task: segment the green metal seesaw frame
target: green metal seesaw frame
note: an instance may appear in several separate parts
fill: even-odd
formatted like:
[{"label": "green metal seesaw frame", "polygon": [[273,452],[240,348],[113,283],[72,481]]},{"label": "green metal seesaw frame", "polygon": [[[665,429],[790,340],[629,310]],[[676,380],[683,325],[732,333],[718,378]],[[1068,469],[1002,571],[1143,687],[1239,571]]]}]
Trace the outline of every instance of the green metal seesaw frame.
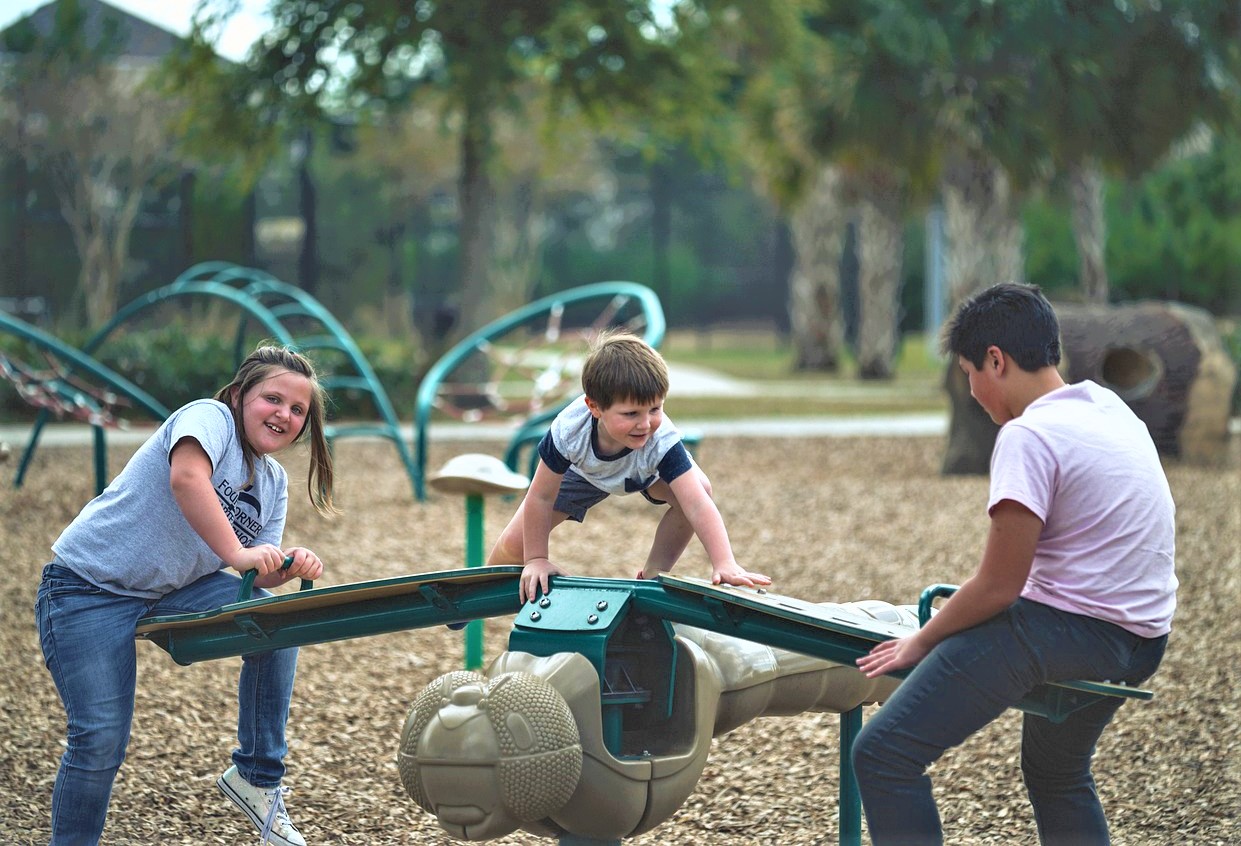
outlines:
[{"label": "green metal seesaw frame", "polygon": [[[206,613],[146,618],[139,621],[135,635],[155,642],[181,664],[290,647],[447,624],[491,616],[516,615],[507,648],[541,657],[574,651],[587,657],[599,675],[604,743],[617,759],[642,755],[642,729],[673,712],[677,656],[671,623],[679,623],[851,666],[877,643],[908,631],[884,623],[826,613],[821,606],[760,591],[714,586],[702,580],[663,575],[654,581],[553,576],[549,595],[522,606],[516,596],[521,567],[509,566],[442,571],[317,589],[303,580],[302,591],[252,600],[253,572],[243,577],[237,602]],[[1105,696],[1149,700],[1154,694],[1144,689],[1091,681],[1071,681],[1040,686],[1016,707],[1058,722]],[[862,706],[841,714],[839,840],[842,846],[861,846],[861,809],[850,756],[852,744],[862,726]],[[956,590],[954,586],[936,585],[925,589],[919,603],[921,622],[929,618],[933,601]],[[565,835],[560,844],[616,843]]]}]

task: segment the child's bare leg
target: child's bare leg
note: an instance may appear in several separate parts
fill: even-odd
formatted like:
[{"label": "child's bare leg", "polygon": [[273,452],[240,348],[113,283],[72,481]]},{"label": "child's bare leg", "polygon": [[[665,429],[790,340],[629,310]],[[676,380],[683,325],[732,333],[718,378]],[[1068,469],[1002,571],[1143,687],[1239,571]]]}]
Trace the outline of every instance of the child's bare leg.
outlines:
[{"label": "child's bare leg", "polygon": [[524,563],[523,521],[524,505],[524,500],[515,513],[490,552],[486,561],[487,565],[519,565]]},{"label": "child's bare leg", "polygon": [[[524,499],[488,555],[486,565],[525,565],[524,544]],[[568,515],[558,511],[552,511],[551,529],[568,519]]]},{"label": "child's bare leg", "polygon": [[[683,554],[694,534],[693,528],[668,484],[659,480],[648,491],[653,498],[668,502],[669,508],[658,525],[649,555],[643,571],[644,577],[653,578],[661,572],[669,572]],[[710,480],[695,467],[692,471],[711,496]]]},{"label": "child's bare leg", "polygon": [[665,513],[658,524],[650,552],[643,570],[643,577],[653,578],[662,572],[669,572],[684,552],[693,536],[693,528],[679,507],[672,506]]}]

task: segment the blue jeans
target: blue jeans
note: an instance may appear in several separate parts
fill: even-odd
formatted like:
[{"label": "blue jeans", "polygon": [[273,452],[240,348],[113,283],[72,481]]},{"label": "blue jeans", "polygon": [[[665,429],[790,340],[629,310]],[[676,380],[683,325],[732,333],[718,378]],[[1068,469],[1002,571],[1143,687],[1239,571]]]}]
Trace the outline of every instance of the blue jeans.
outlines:
[{"label": "blue jeans", "polygon": [[[133,717],[136,681],[135,624],[141,617],[206,611],[237,601],[240,578],[222,570],[155,600],[116,595],[95,586],[55,561],[44,568],[35,608],[43,655],[67,713],[67,741],[52,794],[52,846],[93,846],[101,837],[114,778],[124,758]],[[263,788],[278,785],[284,775],[285,733],[298,652],[293,647],[244,657],[239,682],[238,748],[231,755],[245,780]]]},{"label": "blue jeans", "polygon": [[[1164,654],[1167,637],[1144,639],[1106,621],[1064,612],[1036,602],[1020,600],[995,618],[943,640],[905,679],[890,699],[866,722],[853,747],[853,761],[871,840],[874,846],[943,844],[943,832],[926,769],[944,753],[1001,715],[1041,683],[1073,679],[1104,680],[1139,685],[1155,672]],[[1090,768],[1096,742],[1124,700],[1109,697],[1072,714],[1060,724],[1028,713],[1023,717],[1021,769],[1042,844],[1109,844],[1108,829]]]}]

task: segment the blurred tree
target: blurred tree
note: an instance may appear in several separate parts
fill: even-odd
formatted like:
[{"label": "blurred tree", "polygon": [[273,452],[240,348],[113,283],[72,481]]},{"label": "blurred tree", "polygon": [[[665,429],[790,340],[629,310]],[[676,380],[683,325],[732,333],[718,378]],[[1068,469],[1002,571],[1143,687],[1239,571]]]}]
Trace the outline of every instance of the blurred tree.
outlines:
[{"label": "blurred tree", "polygon": [[23,157],[29,170],[49,175],[80,260],[79,287],[85,298],[86,318],[91,325],[102,325],[115,314],[133,229],[145,199],[180,177],[168,122],[178,106],[161,91],[147,64],[118,62],[127,44],[126,24],[115,11],[93,6],[93,18],[77,0],[57,0],[53,25],[42,33],[27,16],[5,31],[2,48],[8,57],[0,65],[4,94],[12,106],[0,115],[0,137]]},{"label": "blurred tree", "polygon": [[1003,40],[1021,38],[1032,11],[1024,0],[1001,4],[954,2],[940,20],[948,49],[925,68],[928,95],[936,101],[944,149],[939,189],[945,213],[946,253],[945,275],[950,304],[955,304],[984,287],[1001,280],[1020,281],[1024,278],[1024,234],[1020,218],[1021,201],[1027,187],[1041,178],[1043,158],[1025,113],[1026,65],[1024,54]]},{"label": "blurred tree", "polygon": [[[1115,300],[1166,299],[1194,304],[1220,315],[1241,315],[1241,140],[1236,131],[1205,132],[1141,179],[1109,178],[1106,193],[1107,266],[1112,295]],[[1075,281],[1076,256],[1071,222],[1063,212],[1063,205],[1057,197],[1043,196],[1028,203],[1024,223],[1029,232],[1029,278],[1062,298],[1080,298],[1080,290]]]},{"label": "blurred tree", "polygon": [[[379,114],[433,90],[459,145],[459,333],[475,327],[493,313],[496,290],[497,188],[500,115],[512,114],[520,127],[531,118],[523,110],[525,85],[546,86],[549,115],[561,115],[563,104],[572,103],[586,122],[615,127],[639,114],[673,132],[700,132],[707,115],[722,109],[719,91],[728,80],[727,62],[706,34],[711,3],[677,3],[658,15],[645,0],[507,0],[410,3],[394,0],[359,3],[348,0],[275,0],[270,9],[275,25],[254,48],[246,70],[243,98],[231,100],[259,122],[329,113]],[[722,13],[754,20],[780,3],[718,4]]]},{"label": "blurred tree", "polygon": [[948,47],[936,16],[921,5],[868,0],[849,4],[814,4],[806,9],[804,32],[785,56],[750,67],[753,83],[745,99],[769,190],[789,208],[798,257],[791,283],[791,318],[798,367],[836,370],[841,336],[839,270],[845,223],[853,214],[840,209],[842,203],[858,208],[859,309],[857,343],[858,376],[865,378],[891,378],[895,362],[905,215],[910,202],[927,196],[939,153],[936,102],[927,98],[926,74]]},{"label": "blurred tree", "polygon": [[1045,138],[1053,169],[1066,183],[1079,260],[1079,282],[1087,302],[1107,302],[1109,289],[1104,198],[1105,173],[1132,178],[1149,171],[1200,125],[1235,126],[1241,117],[1241,94],[1237,61],[1241,46],[1241,6],[1233,0],[1122,0],[1109,4],[1072,0],[1054,4],[1033,2],[1029,24],[1006,34],[1012,49],[1028,55],[1030,109],[1026,115]]}]

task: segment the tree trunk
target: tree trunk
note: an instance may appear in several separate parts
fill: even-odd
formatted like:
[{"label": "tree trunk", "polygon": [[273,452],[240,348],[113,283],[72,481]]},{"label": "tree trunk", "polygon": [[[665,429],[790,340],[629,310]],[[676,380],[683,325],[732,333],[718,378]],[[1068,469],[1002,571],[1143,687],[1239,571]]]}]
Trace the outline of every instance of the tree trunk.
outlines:
[{"label": "tree trunk", "polygon": [[538,279],[542,256],[545,222],[540,200],[540,181],[536,174],[511,176],[502,194],[497,191],[497,204],[502,204],[502,211],[493,216],[494,252],[491,305],[492,311],[498,314],[513,311],[535,298],[534,284]]},{"label": "tree trunk", "polygon": [[859,318],[857,338],[858,376],[862,379],[889,379],[894,376],[896,355],[898,351],[899,306],[904,245],[904,229],[903,225],[904,193],[899,181],[886,174],[867,174],[861,205],[859,233]]},{"label": "tree trunk", "polygon": [[467,106],[462,137],[461,173],[459,186],[461,214],[460,228],[459,301],[456,324],[450,342],[479,328],[492,317],[489,306],[492,289],[491,275],[494,251],[493,230],[490,219],[494,211],[495,193],[489,168],[493,153],[494,141],[490,115],[482,104],[470,102]]},{"label": "tree trunk", "polygon": [[842,316],[840,310],[840,267],[845,237],[846,211],[840,196],[840,177],[836,169],[825,167],[802,202],[790,215],[790,225],[795,253],[794,267],[790,279],[790,329],[796,355],[795,369],[834,372],[839,370],[839,358],[844,336]]},{"label": "tree trunk", "polygon": [[673,199],[671,195],[671,179],[666,166],[660,162],[654,162],[651,167],[649,175],[649,194],[651,205],[652,265],[652,287],[662,302],[665,311],[669,311],[671,300],[671,284],[670,251],[672,231],[672,217]]},{"label": "tree trunk", "polygon": [[946,273],[951,304],[955,306],[976,292],[999,282],[1024,281],[1023,232],[1007,175],[986,153],[962,150],[951,158],[945,170],[943,188],[947,242]]},{"label": "tree trunk", "polygon": [[1109,285],[1105,261],[1106,233],[1103,174],[1097,160],[1087,159],[1074,164],[1069,175],[1072,222],[1079,260],[1079,279],[1085,302],[1104,304],[1108,301]]},{"label": "tree trunk", "polygon": [[29,212],[27,207],[29,191],[29,170],[25,157],[15,154],[11,159],[13,174],[14,205],[13,242],[12,293],[19,298],[33,295],[29,279],[29,265],[27,248],[29,236]]},{"label": "tree trunk", "polygon": [[[947,241],[946,274],[952,309],[979,290],[1000,282],[1024,280],[1022,249],[1023,233],[1007,176],[989,156],[979,151],[961,150],[951,157],[945,171],[943,190]],[[951,402],[949,434],[942,470],[946,474],[984,474],[988,472],[990,458],[998,428],[969,393],[968,381],[954,360],[946,364],[945,383]]]},{"label": "tree trunk", "polygon": [[298,274],[300,287],[312,296],[318,298],[319,267],[317,221],[317,205],[316,188],[310,169],[314,138],[311,130],[304,130],[302,140],[305,146],[297,171],[299,190],[299,212],[303,222],[303,237],[298,262]]}]

